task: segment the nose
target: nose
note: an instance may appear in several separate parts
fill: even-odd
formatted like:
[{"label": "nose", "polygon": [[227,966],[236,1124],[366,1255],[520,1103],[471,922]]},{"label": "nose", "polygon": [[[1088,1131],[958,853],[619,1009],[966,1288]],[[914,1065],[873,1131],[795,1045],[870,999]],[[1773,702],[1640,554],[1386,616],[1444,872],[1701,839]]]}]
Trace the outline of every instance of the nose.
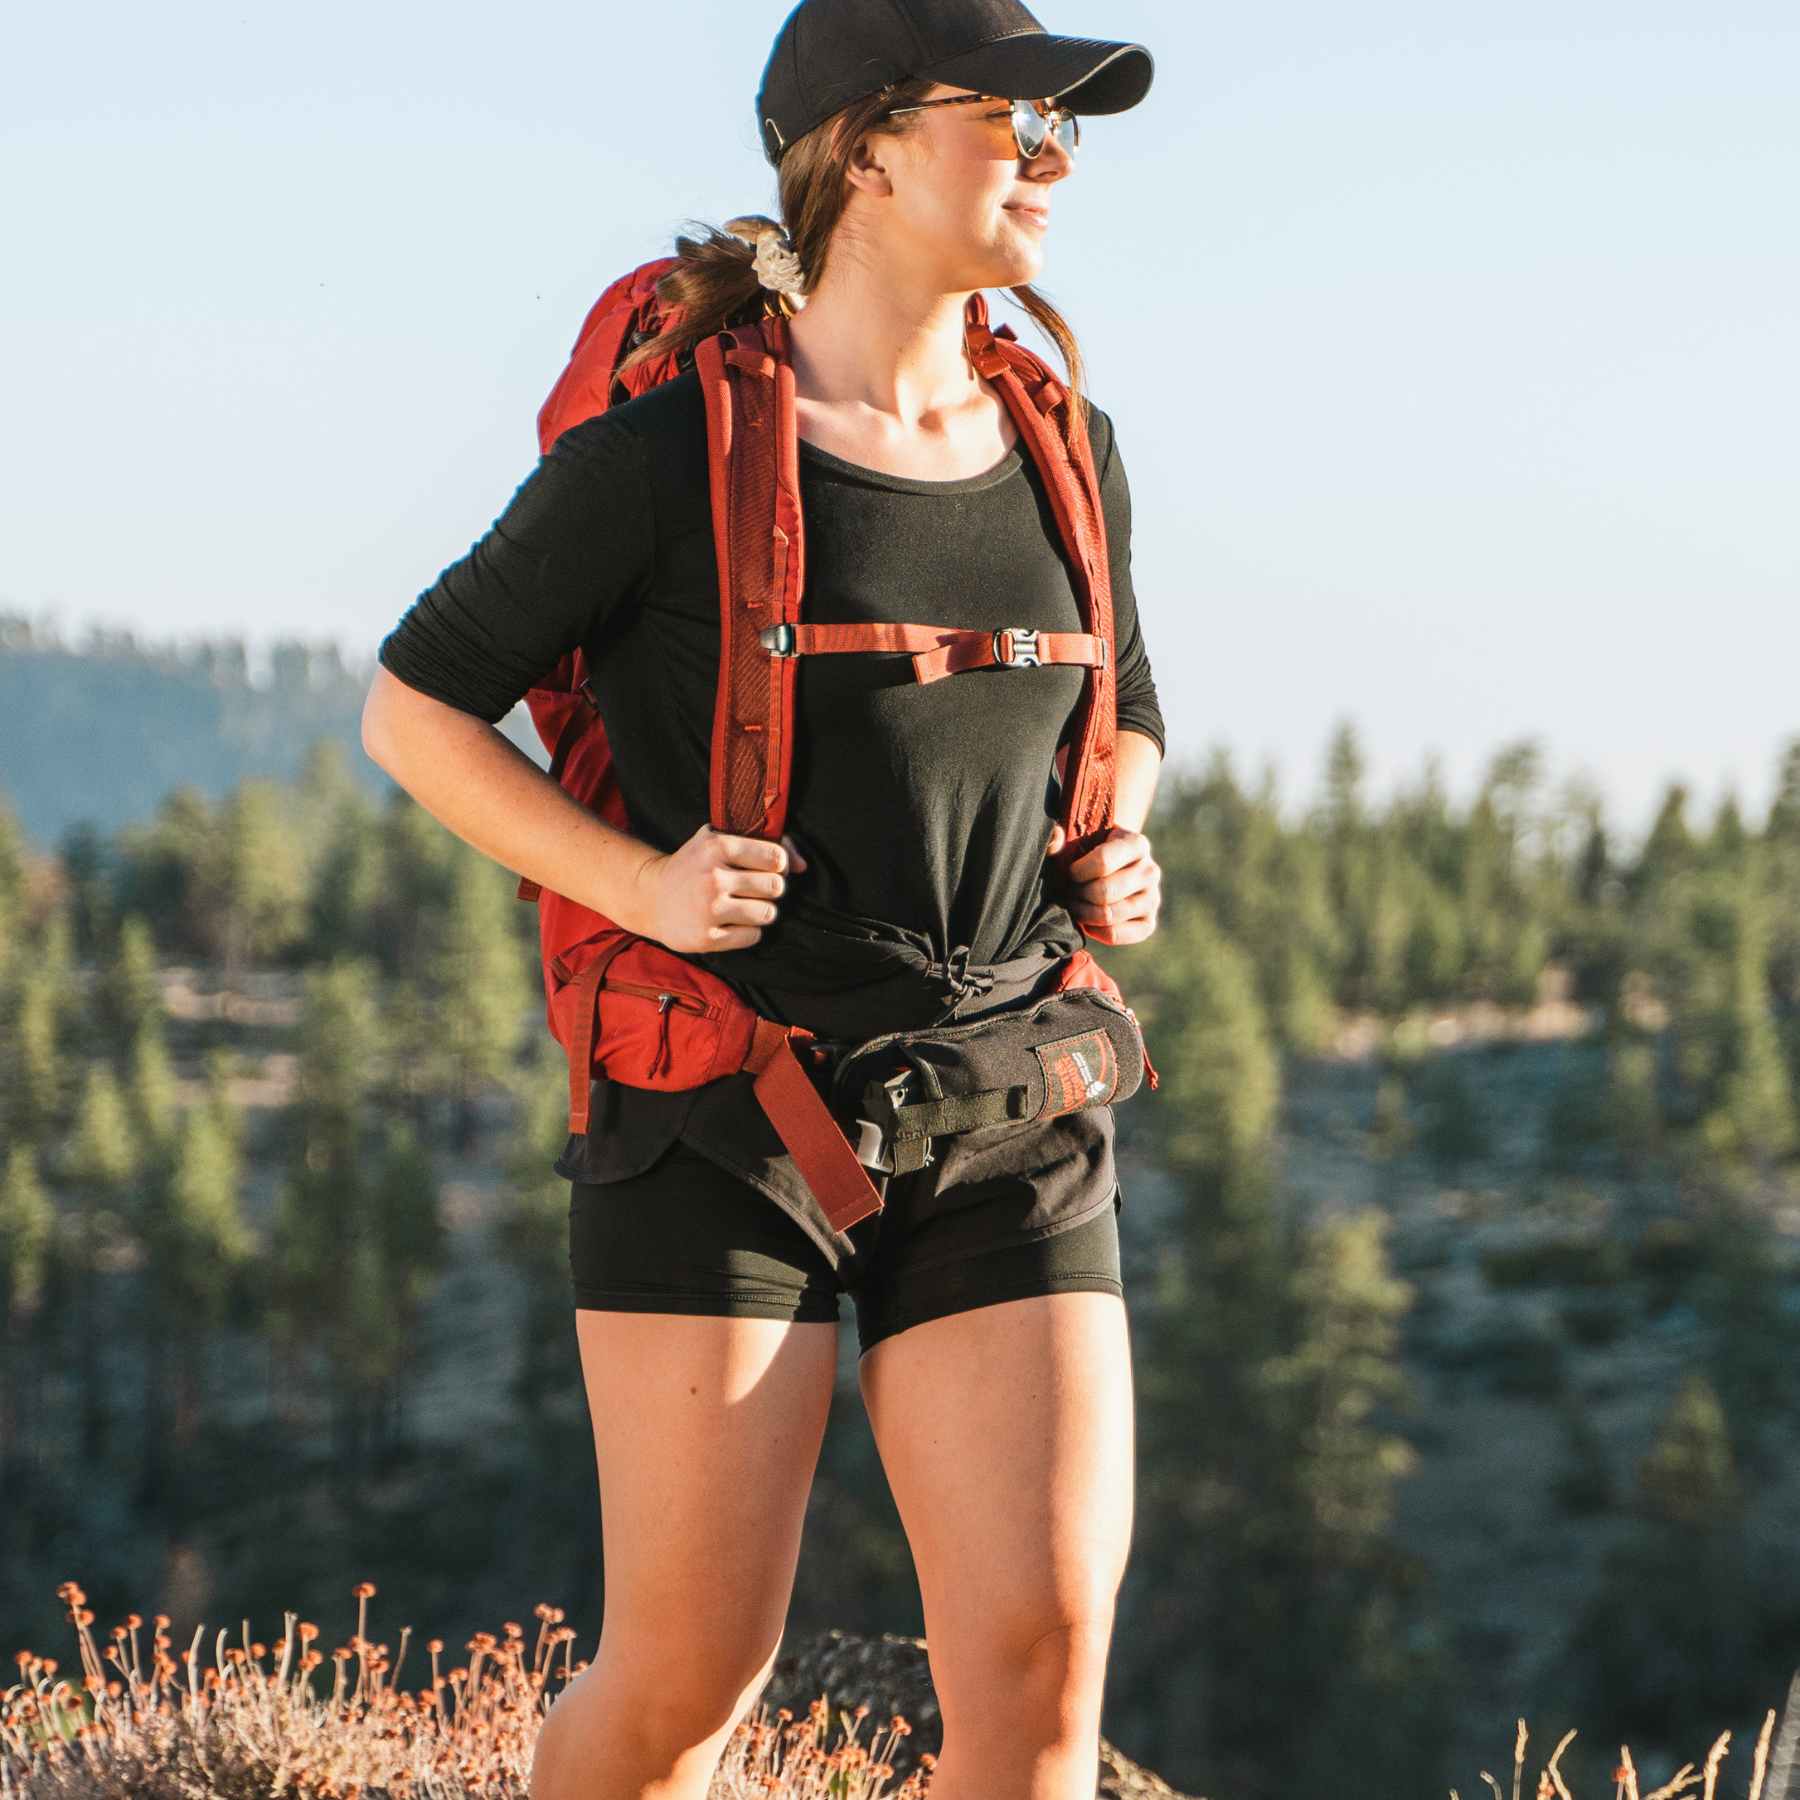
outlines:
[{"label": "nose", "polygon": [[1034,158],[1019,158],[1019,169],[1031,178],[1052,181],[1064,178],[1074,170],[1074,155],[1053,131],[1047,136],[1044,146]]}]

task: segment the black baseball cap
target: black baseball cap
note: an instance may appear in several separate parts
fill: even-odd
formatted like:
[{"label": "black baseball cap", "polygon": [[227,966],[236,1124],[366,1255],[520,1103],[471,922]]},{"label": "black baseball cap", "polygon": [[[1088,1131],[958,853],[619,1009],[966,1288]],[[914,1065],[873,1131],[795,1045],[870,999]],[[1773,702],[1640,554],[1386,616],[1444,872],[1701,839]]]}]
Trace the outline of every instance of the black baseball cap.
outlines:
[{"label": "black baseball cap", "polygon": [[1154,59],[1142,44],[1049,34],[1020,0],[799,0],[777,35],[757,93],[758,130],[767,159],[777,166],[786,147],[849,103],[905,78],[918,77],[1010,98],[1059,99],[1081,115],[1123,112],[1143,99],[1151,84]]}]

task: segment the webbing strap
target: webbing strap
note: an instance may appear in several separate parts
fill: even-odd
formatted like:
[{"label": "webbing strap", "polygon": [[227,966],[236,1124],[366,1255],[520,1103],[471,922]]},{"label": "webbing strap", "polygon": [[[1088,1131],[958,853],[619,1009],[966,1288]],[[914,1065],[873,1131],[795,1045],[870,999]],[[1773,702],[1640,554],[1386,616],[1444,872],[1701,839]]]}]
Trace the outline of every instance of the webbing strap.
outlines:
[{"label": "webbing strap", "polygon": [[1007,627],[992,630],[885,621],[801,623],[775,628],[778,655],[896,651],[911,652],[918,682],[930,682],[964,670],[988,666],[1021,667],[1047,663],[1105,667],[1106,641],[1095,633]]},{"label": "webbing strap", "polygon": [[854,1153],[844,1132],[794,1055],[792,1037],[810,1035],[802,1028],[785,1026],[759,1016],[743,1068],[756,1070],[753,1092],[835,1230],[842,1232],[862,1218],[882,1210],[883,1200]]},{"label": "webbing strap", "polygon": [[1008,1087],[902,1105],[893,1110],[897,1137],[950,1135],[1023,1118],[1030,1091],[1022,1085]]},{"label": "webbing strap", "polygon": [[[632,940],[628,934],[621,934],[576,976],[571,985],[580,998],[571,1028],[572,1034],[567,1048],[570,1074],[570,1131],[583,1135],[589,1127],[590,1078],[593,1050],[598,1024],[598,996],[601,982],[610,963]],[[565,968],[559,956],[551,961],[561,975]]]}]

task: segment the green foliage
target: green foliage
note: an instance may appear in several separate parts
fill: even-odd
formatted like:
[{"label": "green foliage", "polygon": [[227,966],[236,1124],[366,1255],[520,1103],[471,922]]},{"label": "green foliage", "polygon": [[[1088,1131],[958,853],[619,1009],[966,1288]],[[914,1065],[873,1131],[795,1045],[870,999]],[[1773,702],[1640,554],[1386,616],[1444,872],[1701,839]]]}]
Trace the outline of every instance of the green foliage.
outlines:
[{"label": "green foliage", "polygon": [[62,1053],[58,970],[34,959],[23,961],[16,979],[0,989],[0,1125],[8,1142],[47,1143],[54,1128],[61,1124],[73,1085],[73,1067]]},{"label": "green foliage", "polygon": [[92,1190],[97,1196],[109,1196],[121,1190],[141,1166],[141,1143],[133,1128],[130,1113],[110,1065],[100,1062],[86,1065],[79,1108],[66,1160],[66,1173],[69,1181]]},{"label": "green foliage", "polygon": [[158,950],[150,924],[140,913],[127,913],[99,955],[93,990],[93,1012],[103,1045],[115,1051],[131,1046],[140,1032],[148,1026],[161,1025],[165,1015],[157,972]]},{"label": "green foliage", "polygon": [[1368,1140],[1371,1155],[1386,1159],[1405,1154],[1416,1140],[1416,1132],[1408,1109],[1406,1080],[1403,1074],[1389,1067],[1378,1078]]},{"label": "green foliage", "polygon": [[1556,1410],[1562,1433],[1562,1461],[1550,1479],[1550,1493],[1557,1504],[1568,1516],[1583,1517],[1603,1513],[1617,1504],[1618,1485],[1614,1472],[1611,1452],[1579,1390],[1571,1384],[1556,1396]]},{"label": "green foliage", "polygon": [[1458,1323],[1433,1345],[1433,1361],[1439,1368],[1472,1377],[1496,1393],[1525,1398],[1553,1398],[1563,1390],[1567,1381],[1566,1347],[1557,1322],[1521,1308],[1511,1308]]},{"label": "green foliage", "polygon": [[1419,1123],[1419,1145],[1443,1173],[1453,1173],[1491,1150],[1491,1134],[1465,1057],[1442,1051],[1422,1061],[1412,1079],[1409,1099]]},{"label": "green foliage", "polygon": [[539,977],[512,930],[517,878],[465,845],[453,863],[447,904],[435,917],[427,936],[430,947],[429,972],[424,992],[433,1029],[421,1049],[437,1076],[431,1085],[451,1098],[456,1106],[455,1143],[465,1153],[473,1142],[473,1101],[478,1088],[502,1079],[513,1063]]},{"label": "green foliage", "polygon": [[1272,1128],[1279,1096],[1279,1062],[1269,1036],[1248,957],[1221,932],[1204,907],[1190,902],[1166,912],[1158,934],[1165,954],[1159,968],[1156,1011],[1160,1109],[1164,1154],[1173,1166],[1225,1177],[1262,1155]]},{"label": "green foliage", "polygon": [[226,981],[233,985],[253,962],[280,957],[301,940],[304,922],[305,879],[299,849],[286,818],[286,800],[273,782],[259,780],[240,783],[227,798],[201,864],[194,901],[202,917],[209,947],[222,963]]},{"label": "green foliage", "polygon": [[1800,1316],[1783,1304],[1786,1272],[1776,1234],[1762,1210],[1746,1198],[1723,1194],[1704,1225],[1705,1271],[1694,1292],[1695,1308],[1709,1328],[1705,1372],[1726,1420],[1732,1456],[1739,1465],[1772,1474],[1782,1428],[1800,1412]]},{"label": "green foliage", "polygon": [[53,1234],[55,1214],[29,1146],[17,1142],[10,1147],[0,1168],[0,1324],[37,1309],[44,1289]]},{"label": "green foliage", "polygon": [[1375,1409],[1417,1397],[1397,1361],[1398,1326],[1412,1299],[1412,1285],[1391,1275],[1384,1243],[1392,1221],[1376,1208],[1327,1219],[1307,1235],[1291,1291],[1307,1320],[1302,1340],[1292,1352],[1269,1359],[1259,1379],[1272,1404],[1302,1421],[1298,1434],[1309,1456],[1297,1473],[1298,1495],[1320,1545],[1374,1537],[1392,1525],[1392,1485],[1415,1469],[1418,1457],[1406,1440],[1373,1426]]},{"label": "green foliage", "polygon": [[1562,1283],[1593,1287],[1609,1287],[1621,1282],[1629,1272],[1630,1258],[1626,1246],[1615,1237],[1603,1232],[1544,1233],[1519,1243],[1489,1246],[1480,1251],[1479,1266],[1488,1285],[1500,1289]]},{"label": "green foliage", "polygon": [[197,1106],[181,1113],[170,1174],[144,1211],[140,1234],[151,1250],[151,1276],[171,1317],[185,1330],[222,1321],[235,1279],[253,1260],[257,1244],[241,1205],[242,1164],[233,1134],[209,1107]]},{"label": "green foliage", "polygon": [[1606,1058],[1581,1054],[1566,1058],[1545,1113],[1540,1150],[1540,1163],[1546,1170],[1566,1173],[1586,1168],[1612,1148],[1615,1118],[1612,1102],[1612,1077]]},{"label": "green foliage", "polygon": [[1658,1524],[1704,1529],[1736,1520],[1745,1498],[1731,1446],[1722,1400],[1709,1378],[1691,1369],[1682,1379],[1661,1418],[1655,1440],[1637,1464],[1639,1508],[1644,1517]]},{"label": "green foliage", "polygon": [[1619,1034],[1607,1045],[1605,1108],[1608,1133],[1632,1169],[1641,1170],[1663,1145],[1663,1123],[1657,1092],[1657,1052],[1655,1043],[1635,1035]]},{"label": "green foliage", "polygon": [[1608,1292],[1576,1294],[1560,1303],[1558,1313],[1565,1334],[1572,1341],[1587,1347],[1600,1347],[1618,1341],[1631,1319],[1619,1294]]},{"label": "green foliage", "polygon": [[178,1120],[177,1084],[174,1069],[164,1033],[159,1024],[148,1024],[137,1033],[130,1047],[126,1094],[134,1130],[149,1154],[161,1154],[171,1146]]}]

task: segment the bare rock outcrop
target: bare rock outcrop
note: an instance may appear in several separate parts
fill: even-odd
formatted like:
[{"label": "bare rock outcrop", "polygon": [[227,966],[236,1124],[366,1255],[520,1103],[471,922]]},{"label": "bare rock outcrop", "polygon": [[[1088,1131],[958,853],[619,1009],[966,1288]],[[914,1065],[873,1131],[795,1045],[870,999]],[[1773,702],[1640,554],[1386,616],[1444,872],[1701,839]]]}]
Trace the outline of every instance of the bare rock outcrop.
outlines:
[{"label": "bare rock outcrop", "polygon": [[[940,1754],[943,1724],[931,1681],[924,1639],[885,1633],[875,1637],[829,1629],[785,1643],[758,1701],[772,1721],[778,1708],[787,1707],[802,1720],[822,1695],[831,1707],[831,1724],[825,1739],[828,1749],[843,1741],[837,1717],[866,1703],[870,1710],[856,1734],[865,1749],[886,1732],[890,1718],[898,1713],[911,1728],[911,1734],[897,1739],[885,1758],[896,1771],[887,1785],[890,1791],[917,1768],[922,1753]],[[1190,1800],[1125,1755],[1102,1736],[1096,1800]]]}]

